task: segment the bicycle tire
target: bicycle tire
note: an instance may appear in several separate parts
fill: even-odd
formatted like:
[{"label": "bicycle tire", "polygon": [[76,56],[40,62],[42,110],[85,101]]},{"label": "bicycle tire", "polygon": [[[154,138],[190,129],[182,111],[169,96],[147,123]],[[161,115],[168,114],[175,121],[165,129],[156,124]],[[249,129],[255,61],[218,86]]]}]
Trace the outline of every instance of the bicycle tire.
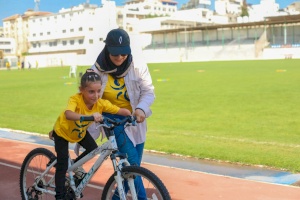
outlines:
[{"label": "bicycle tire", "polygon": [[[54,195],[43,193],[32,187],[35,181],[39,176],[43,172],[44,172],[47,167],[52,161],[56,159],[55,155],[47,149],[43,148],[37,148],[29,152],[23,161],[22,166],[20,172],[20,189],[22,200],[28,200],[51,199],[55,199]],[[55,192],[55,185],[48,186],[44,183],[46,183],[54,176],[55,172],[55,168],[53,167],[44,177],[38,184],[39,187],[50,189]]]},{"label": "bicycle tire", "polygon": [[[126,181],[126,177],[129,177],[133,175],[134,177],[139,176],[141,176],[143,182],[147,197],[147,199],[164,200],[171,200],[170,194],[169,193],[167,189],[163,183],[154,173],[147,169],[139,166],[127,166],[122,168],[122,176]],[[103,191],[101,200],[111,200],[115,193],[116,186],[116,182],[114,178],[114,173],[108,180],[105,185]],[[130,190],[126,195],[126,200],[131,200]],[[123,183],[123,188],[124,186],[124,181]]]}]

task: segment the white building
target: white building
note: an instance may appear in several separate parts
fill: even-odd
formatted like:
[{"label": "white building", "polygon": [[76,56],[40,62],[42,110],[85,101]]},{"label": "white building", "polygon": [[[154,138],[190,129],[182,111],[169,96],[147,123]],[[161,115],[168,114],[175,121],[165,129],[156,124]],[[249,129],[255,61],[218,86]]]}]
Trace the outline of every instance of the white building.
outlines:
[{"label": "white building", "polygon": [[[26,58],[26,62],[34,63],[38,60],[39,66],[78,65],[90,65],[94,63],[98,55],[105,45],[103,41],[110,29],[119,27],[123,28],[129,32],[133,46],[145,47],[151,44],[167,44],[173,40],[182,43],[188,44],[194,41],[192,34],[187,29],[193,30],[198,27],[207,27],[218,24],[227,24],[235,22],[240,13],[243,0],[216,0],[216,10],[220,13],[216,15],[210,10],[211,0],[191,0],[183,7],[186,9],[177,10],[177,2],[170,0],[140,0],[127,2],[124,7],[116,7],[115,1],[102,0],[102,6],[83,4],[69,8],[63,8],[57,13],[37,12],[29,11],[23,15],[14,15],[3,20],[5,25],[4,30],[4,36],[14,38],[16,42],[17,50],[16,55],[27,54]],[[262,21],[266,15],[277,15],[279,7],[274,0],[261,0],[261,4],[252,6],[249,11],[250,17],[246,19],[242,19],[244,23],[253,20],[257,20]],[[166,35],[173,29],[178,29],[181,34]],[[151,32],[161,31],[165,32],[160,35],[153,35]],[[152,38],[154,37],[161,37],[157,40]],[[209,35],[211,40],[214,36]]]},{"label": "white building", "polygon": [[185,5],[184,3],[180,9],[181,10],[186,10],[193,9],[197,8],[210,9],[211,4],[211,0],[189,0]]},{"label": "white building", "polygon": [[0,27],[0,37],[4,37],[4,31],[3,27]]},{"label": "white building", "polygon": [[202,24],[209,24],[213,23],[212,21],[213,15],[213,11],[209,9],[210,1],[211,0],[205,0],[200,3],[197,1],[198,4],[193,6],[191,1],[186,5],[185,4],[185,8],[191,8],[189,9],[185,9],[179,10],[173,13],[171,13],[162,17],[148,18],[144,19],[140,19],[136,24],[136,28],[138,28],[138,32],[143,32],[159,30],[164,29],[171,29],[184,28],[198,26]]},{"label": "white building", "polygon": [[216,0],[215,3],[215,9],[216,13],[220,15],[235,14],[239,15],[241,12],[241,7],[243,4],[243,0]]},{"label": "white building", "polygon": [[259,4],[248,7],[249,18],[249,22],[259,21],[263,21],[265,17],[276,16],[280,15],[279,10],[279,4],[274,0],[261,0]]},{"label": "white building", "polygon": [[39,66],[46,66],[69,65],[80,65],[93,64],[104,45],[104,40],[109,30],[117,27],[116,20],[116,9],[115,2],[111,1],[103,1],[103,6],[99,7],[95,5],[85,4],[66,9],[62,8],[58,13],[47,16],[30,18],[28,24],[30,31],[28,38],[29,46],[30,46],[29,51],[30,56],[27,56],[26,59],[31,62],[35,62],[35,60],[39,60]]},{"label": "white building", "polygon": [[294,15],[300,14],[300,1],[296,1],[298,2],[295,2],[291,4],[284,9],[287,13]]},{"label": "white building", "polygon": [[8,38],[0,37],[0,50],[2,50],[4,54],[4,55],[9,56],[15,56],[16,50],[15,39],[13,38]]},{"label": "white building", "polygon": [[28,42],[27,38],[29,33],[28,23],[28,19],[31,17],[36,16],[43,16],[48,15],[51,13],[49,12],[36,12],[31,10],[27,10],[23,15],[17,14],[3,19],[3,29],[4,37],[9,38],[13,38],[15,39],[16,49],[16,55],[21,58],[22,54],[27,53],[29,47],[28,46]]},{"label": "white building", "polygon": [[133,32],[137,33],[139,31],[135,29],[138,28],[139,20],[142,19],[157,17],[171,16],[173,14],[177,12],[177,3],[176,1],[168,0],[134,0],[130,1],[127,1],[124,6],[120,7],[117,8],[117,22],[119,27],[124,29],[128,31],[129,32]]},{"label": "white building", "polygon": [[3,56],[3,59],[0,58],[0,67],[4,67],[7,60],[8,61],[9,61],[12,67],[15,66],[16,66],[17,58],[15,55],[16,55],[16,48],[15,39],[13,38],[8,38],[0,37],[0,46],[1,56]]},{"label": "white building", "polygon": [[239,16],[241,15],[242,11],[241,9],[243,5],[243,0],[216,0],[215,3],[215,13],[213,16],[212,21],[216,24],[221,24],[236,23],[238,19]]}]

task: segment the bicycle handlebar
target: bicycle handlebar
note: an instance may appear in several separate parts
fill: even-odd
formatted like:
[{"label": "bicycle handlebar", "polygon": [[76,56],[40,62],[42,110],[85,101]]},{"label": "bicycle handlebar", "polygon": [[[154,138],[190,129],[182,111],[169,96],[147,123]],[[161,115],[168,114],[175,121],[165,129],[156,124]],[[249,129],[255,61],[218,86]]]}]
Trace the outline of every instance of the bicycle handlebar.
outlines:
[{"label": "bicycle handlebar", "polygon": [[109,128],[114,128],[112,127],[118,126],[124,123],[128,123],[134,126],[136,126],[136,117],[134,116],[126,116],[123,120],[115,119],[111,119],[103,116],[103,121],[99,123],[103,125],[102,126]]},{"label": "bicycle handlebar", "polygon": [[[102,124],[99,126],[105,126],[103,127],[111,128],[127,122],[133,125],[134,127],[136,124],[136,117],[134,116],[126,116],[123,120],[115,119],[111,119],[107,117],[103,116],[103,121],[98,123]],[[81,116],[80,118],[80,122],[87,121],[94,121],[94,117],[92,116]]]},{"label": "bicycle handlebar", "polygon": [[80,118],[80,122],[87,121],[94,121],[94,117],[92,116],[81,116]]}]

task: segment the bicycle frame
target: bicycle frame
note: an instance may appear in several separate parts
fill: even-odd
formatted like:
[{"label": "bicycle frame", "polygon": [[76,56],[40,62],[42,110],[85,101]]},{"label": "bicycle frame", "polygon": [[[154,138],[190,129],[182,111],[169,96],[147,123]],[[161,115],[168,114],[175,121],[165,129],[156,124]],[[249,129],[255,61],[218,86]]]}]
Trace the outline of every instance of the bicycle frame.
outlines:
[{"label": "bicycle frame", "polygon": [[[76,162],[73,165],[69,156],[69,166],[67,172],[69,176],[70,180],[70,186],[75,193],[76,198],[79,198],[81,193],[87,185],[95,173],[101,166],[106,158],[110,155],[113,165],[114,170],[116,175],[115,177],[117,184],[119,194],[121,199],[125,199],[125,191],[123,190],[122,183],[123,179],[121,175],[121,170],[123,166],[128,166],[130,165],[126,157],[122,154],[118,152],[117,144],[116,143],[115,137],[113,134],[109,136],[108,141],[99,146],[88,154]],[[99,154],[100,155],[93,165],[84,177],[78,186],[76,187],[73,175],[73,171],[87,162]],[[34,185],[35,189],[40,191],[44,193],[48,193],[54,195],[56,195],[54,191],[49,190],[38,187],[37,184],[49,171],[57,163],[57,159],[51,163],[36,181]],[[134,184],[134,179],[127,181],[132,194],[135,198],[133,199],[137,199]],[[53,183],[54,179],[54,175],[46,185],[54,187]],[[118,162],[117,159],[118,156],[120,159]]]},{"label": "bicycle frame", "polygon": [[[114,172],[109,178],[103,188],[102,199],[111,199],[115,197],[121,200],[125,200],[128,197],[133,200],[137,200],[137,192],[139,192],[139,197],[144,198],[164,200],[171,200],[170,195],[167,189],[161,180],[154,173],[147,169],[140,166],[131,166],[127,159],[127,155],[118,151],[117,143],[114,133],[114,127],[119,126],[124,124],[124,129],[128,126],[136,126],[136,118],[132,116],[129,116],[122,120],[115,119],[115,120],[104,117],[102,122],[98,127],[103,127],[107,139],[109,140],[104,143],[83,157],[75,163],[73,163],[69,155],[66,182],[66,192],[67,198],[77,199],[82,197],[82,192],[96,172],[107,158],[109,156],[112,162]],[[24,200],[46,198],[49,195],[55,196],[55,177],[54,173],[57,162],[54,154],[49,150],[45,148],[37,148],[30,151],[25,158],[22,165],[20,175],[20,186],[21,196]],[[99,155],[97,159],[93,160],[93,165],[86,174],[85,172],[82,179],[75,178],[75,171],[77,174],[77,169],[96,156]],[[82,116],[80,121],[92,121],[95,119],[91,116]],[[143,187],[145,183],[148,187]],[[138,185],[134,185],[136,181]]]}]

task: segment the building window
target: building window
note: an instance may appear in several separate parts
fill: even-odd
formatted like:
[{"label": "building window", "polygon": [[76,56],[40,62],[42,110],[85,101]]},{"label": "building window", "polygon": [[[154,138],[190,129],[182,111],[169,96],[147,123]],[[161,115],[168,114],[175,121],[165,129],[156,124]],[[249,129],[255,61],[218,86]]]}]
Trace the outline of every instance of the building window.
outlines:
[{"label": "building window", "polygon": [[40,33],[40,36],[43,36],[43,33]]},{"label": "building window", "polygon": [[83,39],[79,39],[78,42],[79,44],[83,44]]},{"label": "building window", "polygon": [[89,39],[89,44],[93,44],[93,39]]},{"label": "building window", "polygon": [[73,45],[74,45],[74,40],[70,40],[70,44]]},{"label": "building window", "polygon": [[91,27],[90,26],[89,31],[93,31],[93,28]]},{"label": "building window", "polygon": [[81,31],[84,29],[81,27],[80,26],[78,30]]},{"label": "building window", "polygon": [[99,38],[99,41],[103,41],[103,38]]},{"label": "building window", "polygon": [[62,43],[64,46],[67,45],[67,41],[62,41]]},{"label": "building window", "polygon": [[66,33],[66,30],[62,30],[63,33]]},{"label": "building window", "polygon": [[50,35],[50,32],[47,32],[47,35]]},{"label": "building window", "polygon": [[33,36],[34,37],[37,35],[34,33]]},{"label": "building window", "polygon": [[70,32],[74,32],[74,29],[70,29]]}]

